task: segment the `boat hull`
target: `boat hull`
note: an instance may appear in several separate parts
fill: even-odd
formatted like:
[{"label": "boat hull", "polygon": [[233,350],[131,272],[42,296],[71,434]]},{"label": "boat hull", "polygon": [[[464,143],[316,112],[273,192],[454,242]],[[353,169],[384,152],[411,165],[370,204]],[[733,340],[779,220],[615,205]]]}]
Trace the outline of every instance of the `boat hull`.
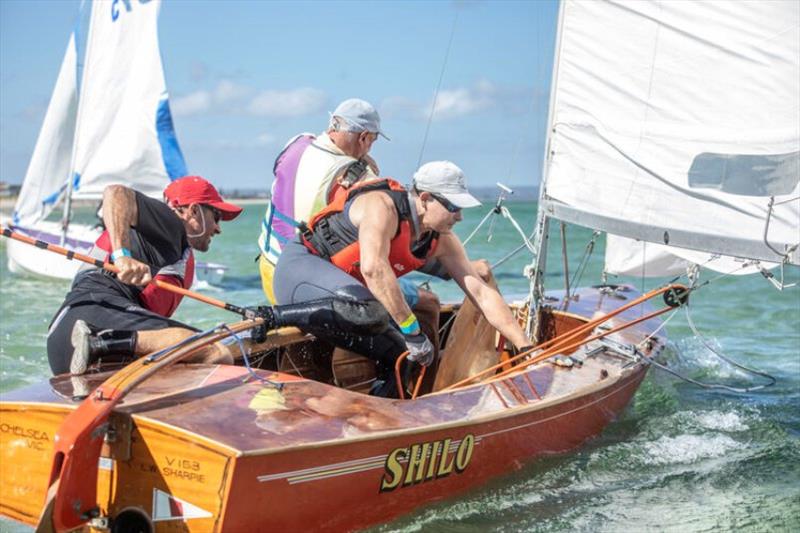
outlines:
[{"label": "boat hull", "polygon": [[[641,345],[641,356],[621,354],[602,346],[584,346],[570,353],[576,362],[572,368],[546,363],[523,367],[516,373],[452,390],[443,390],[406,401],[373,397],[278,371],[255,370],[257,377],[268,379],[279,387],[254,379],[247,369],[230,365],[177,365],[158,372],[131,392],[113,413],[99,465],[97,504],[99,515],[121,524],[131,517],[151,523],[155,531],[178,529],[192,531],[354,530],[385,522],[446,498],[450,498],[518,469],[542,456],[570,451],[597,435],[626,408],[649,369],[647,356],[655,356],[664,346],[663,338],[649,336],[661,323],[653,319],[615,334],[614,342]],[[47,488],[54,437],[63,419],[80,405],[71,398],[88,394],[111,374],[106,372],[76,377],[58,375],[48,382],[5,394],[0,404],[0,514],[30,524],[36,523]],[[565,316],[564,324],[622,305],[633,296],[589,289]],[[640,310],[632,309],[618,319],[640,317]]]},{"label": "boat hull", "polygon": [[[598,435],[628,404],[646,371],[642,369],[608,389],[541,409],[521,409],[519,413],[501,419],[354,443],[345,442],[309,449],[298,449],[279,454],[254,455],[237,458],[223,524],[228,531],[321,530],[349,531],[388,521],[431,503],[453,497],[484,484],[489,480],[517,470],[544,455],[569,451]],[[236,502],[268,502],[268,506],[236,504]]]}]

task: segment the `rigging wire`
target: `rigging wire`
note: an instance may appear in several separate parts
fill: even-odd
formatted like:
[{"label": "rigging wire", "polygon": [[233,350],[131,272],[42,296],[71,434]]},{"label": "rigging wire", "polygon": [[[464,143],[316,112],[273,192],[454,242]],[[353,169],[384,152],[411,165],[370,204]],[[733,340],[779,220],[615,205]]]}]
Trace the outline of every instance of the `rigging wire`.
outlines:
[{"label": "rigging wire", "polygon": [[456,10],[452,28],[445,56],[440,73],[433,100],[427,122],[422,144],[418,160],[417,169],[421,166],[425,148],[427,141],[433,117],[435,113],[438,97],[449,57],[452,44],[457,26],[458,16],[458,10]]},{"label": "rigging wire", "polygon": [[595,230],[592,235],[584,250],[584,253],[573,275],[570,285],[574,288],[578,286],[584,274],[595,247],[597,238],[601,235],[600,231]]}]

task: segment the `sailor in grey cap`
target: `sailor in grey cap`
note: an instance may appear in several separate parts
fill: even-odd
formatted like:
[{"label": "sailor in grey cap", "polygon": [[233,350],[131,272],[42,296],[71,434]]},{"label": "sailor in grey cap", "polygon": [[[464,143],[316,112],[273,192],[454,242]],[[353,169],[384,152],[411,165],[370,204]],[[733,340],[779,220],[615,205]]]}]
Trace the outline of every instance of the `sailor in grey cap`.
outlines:
[{"label": "sailor in grey cap", "polygon": [[331,126],[336,122],[340,131],[345,131],[358,133],[363,132],[368,132],[376,134],[375,137],[379,135],[388,140],[390,139],[380,130],[380,117],[376,109],[368,102],[364,100],[356,98],[352,98],[342,101],[331,114]]}]

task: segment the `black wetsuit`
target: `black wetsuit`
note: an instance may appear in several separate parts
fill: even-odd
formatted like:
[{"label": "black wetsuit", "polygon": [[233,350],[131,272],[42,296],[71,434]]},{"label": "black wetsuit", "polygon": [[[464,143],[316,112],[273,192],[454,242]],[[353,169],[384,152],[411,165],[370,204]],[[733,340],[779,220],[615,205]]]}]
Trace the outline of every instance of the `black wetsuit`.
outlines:
[{"label": "black wetsuit", "polygon": [[[51,323],[47,340],[48,360],[54,374],[69,372],[72,351],[71,333],[76,320],[80,319],[97,329],[133,330],[137,331],[162,329],[172,327],[196,329],[145,308],[140,300],[141,288],[121,283],[114,275],[102,270],[94,268],[78,272],[64,302]],[[166,204],[135,192],[139,221],[130,230],[130,251],[133,258],[150,265],[153,276],[175,265],[183,265],[188,254],[189,246],[183,222]]]},{"label": "black wetsuit", "polygon": [[[387,317],[388,327],[379,335],[359,335],[341,329],[326,327],[323,323],[316,328],[304,328],[318,337],[336,346],[352,351],[376,361],[377,380],[371,394],[392,397],[397,397],[394,374],[394,367],[397,357],[407,350],[406,342],[397,325],[388,318],[388,313],[364,284],[329,261],[313,253],[297,240],[289,243],[284,247],[275,271],[273,286],[278,304],[295,304],[330,298],[341,298],[371,303]],[[343,242],[348,243],[357,239],[358,230],[348,217],[352,199],[345,204],[344,210],[333,217],[329,227]]]}]

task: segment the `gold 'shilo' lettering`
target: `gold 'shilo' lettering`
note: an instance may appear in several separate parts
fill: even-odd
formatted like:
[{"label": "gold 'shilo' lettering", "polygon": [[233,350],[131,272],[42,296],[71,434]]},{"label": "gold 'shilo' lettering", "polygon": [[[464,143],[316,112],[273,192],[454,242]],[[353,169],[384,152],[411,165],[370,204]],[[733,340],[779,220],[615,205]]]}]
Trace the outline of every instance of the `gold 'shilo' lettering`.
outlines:
[{"label": "gold 'shilo' lettering", "polygon": [[452,439],[448,438],[444,440],[442,447],[442,454],[437,473],[435,477],[443,477],[449,475],[452,471],[453,467],[452,460],[448,466],[448,462],[450,450],[450,446]]},{"label": "gold 'shilo' lettering", "polygon": [[397,448],[388,454],[384,467],[385,471],[381,481],[380,492],[390,491],[400,486],[407,486],[448,476],[454,471],[461,473],[466,469],[471,461],[475,444],[475,435],[468,434],[463,437],[454,453],[450,449],[452,438],[414,444],[409,447]]},{"label": "gold 'shilo' lettering", "polygon": [[470,434],[465,436],[458,448],[455,460],[455,469],[460,473],[464,471],[470,462],[474,446],[474,436]]},{"label": "gold 'shilo' lettering", "polygon": [[425,468],[425,463],[430,445],[431,444],[427,442],[421,445],[417,444],[412,445],[409,457],[404,485],[422,482]]},{"label": "gold 'shilo' lettering", "polygon": [[403,471],[403,467],[399,462],[401,458],[405,458],[407,454],[407,448],[397,448],[391,452],[387,458],[385,465],[385,476],[382,480],[380,491],[385,491],[392,490],[398,486],[402,479]]},{"label": "gold 'shilo' lettering", "polygon": [[437,463],[437,458],[441,444],[441,441],[434,441],[430,461],[428,465],[427,473],[425,479],[427,481],[433,478],[435,473],[435,467]]}]

